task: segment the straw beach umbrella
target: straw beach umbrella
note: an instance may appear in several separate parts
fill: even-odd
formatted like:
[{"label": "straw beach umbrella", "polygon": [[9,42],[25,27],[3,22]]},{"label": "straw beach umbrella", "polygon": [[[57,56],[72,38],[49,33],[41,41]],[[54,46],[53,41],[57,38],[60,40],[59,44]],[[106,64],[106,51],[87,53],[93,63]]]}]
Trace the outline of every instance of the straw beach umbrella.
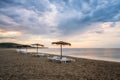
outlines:
[{"label": "straw beach umbrella", "polygon": [[62,58],[62,47],[63,45],[67,45],[71,46],[71,44],[66,42],[60,41],[56,42],[52,42],[52,44],[60,45],[61,58]]},{"label": "straw beach umbrella", "polygon": [[26,45],[22,45],[23,48],[26,48],[26,52],[27,52],[27,48],[32,46]]},{"label": "straw beach umbrella", "polygon": [[38,50],[39,46],[44,47],[44,45],[36,43],[37,44],[31,44],[34,45],[37,47],[37,53],[38,55]]}]

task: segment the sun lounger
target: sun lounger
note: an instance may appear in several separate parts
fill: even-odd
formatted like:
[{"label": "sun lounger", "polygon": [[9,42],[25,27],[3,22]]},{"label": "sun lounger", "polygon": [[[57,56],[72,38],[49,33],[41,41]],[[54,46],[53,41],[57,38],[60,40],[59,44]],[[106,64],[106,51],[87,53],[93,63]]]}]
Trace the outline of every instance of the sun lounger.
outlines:
[{"label": "sun lounger", "polygon": [[70,59],[69,59],[65,57],[61,57],[63,58],[59,60],[62,62],[66,62],[64,63],[69,62],[70,62]]},{"label": "sun lounger", "polygon": [[75,62],[75,59],[67,58],[65,57],[61,57],[63,58],[58,61],[66,63],[67,62],[73,62],[71,61]]},{"label": "sun lounger", "polygon": [[68,58],[66,57],[62,57],[62,59],[58,56],[54,56],[52,57],[48,57],[48,60],[53,61],[62,62],[66,63],[67,62],[75,62],[75,59]]},{"label": "sun lounger", "polygon": [[37,53],[39,54],[34,54],[34,56],[41,57],[45,57],[49,55],[42,53]]},{"label": "sun lounger", "polygon": [[54,56],[52,57],[48,57],[48,60],[52,61],[56,61],[60,60],[60,57],[58,56]]}]

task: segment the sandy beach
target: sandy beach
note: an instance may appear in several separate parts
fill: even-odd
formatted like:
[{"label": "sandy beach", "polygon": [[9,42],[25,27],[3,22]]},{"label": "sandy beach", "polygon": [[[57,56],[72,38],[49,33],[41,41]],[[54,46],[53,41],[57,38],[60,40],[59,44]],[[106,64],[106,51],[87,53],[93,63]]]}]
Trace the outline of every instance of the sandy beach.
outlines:
[{"label": "sandy beach", "polygon": [[30,55],[26,55],[18,53],[15,50],[11,49],[0,49],[0,80],[120,80],[120,63],[116,62],[99,61],[95,60],[83,59],[79,58],[75,58],[76,62],[65,63],[61,63],[53,62],[48,61],[47,57],[35,57],[29,54]]}]

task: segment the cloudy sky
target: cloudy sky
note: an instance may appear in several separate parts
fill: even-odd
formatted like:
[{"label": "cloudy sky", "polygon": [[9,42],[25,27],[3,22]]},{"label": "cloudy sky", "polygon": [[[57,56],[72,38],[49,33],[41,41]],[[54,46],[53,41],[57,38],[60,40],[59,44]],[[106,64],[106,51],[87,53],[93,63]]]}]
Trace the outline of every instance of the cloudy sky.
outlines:
[{"label": "cloudy sky", "polygon": [[50,42],[62,40],[68,42],[69,42],[73,45],[70,47],[91,48],[120,48],[120,0],[0,0],[0,42],[14,42],[28,44],[39,43],[44,44],[49,47],[57,47],[50,44],[52,43]]}]

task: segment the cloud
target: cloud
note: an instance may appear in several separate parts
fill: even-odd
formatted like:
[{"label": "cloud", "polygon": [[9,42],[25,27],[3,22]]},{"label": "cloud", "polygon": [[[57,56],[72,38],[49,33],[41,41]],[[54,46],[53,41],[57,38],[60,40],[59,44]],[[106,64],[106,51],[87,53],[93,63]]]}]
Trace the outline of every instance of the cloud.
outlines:
[{"label": "cloud", "polygon": [[[56,4],[56,6],[59,11],[58,18],[60,15],[60,21],[58,27],[62,31],[61,35],[63,33],[64,35],[68,35],[78,31],[79,29],[82,32],[84,32],[86,28],[89,28],[88,24],[89,25],[91,25],[95,23],[102,22],[110,22],[114,21],[115,22],[120,20],[120,18],[118,19],[120,13],[119,10],[120,5],[120,1],[116,0],[99,0],[101,1],[97,0],[79,0],[81,1],[77,0],[64,0],[58,1],[60,0],[53,1],[55,0],[50,0],[55,6]],[[116,16],[118,15],[118,16],[116,19],[115,16]]]},{"label": "cloud", "polygon": [[[104,48],[102,47],[107,48],[111,48],[109,47],[114,48],[119,46],[117,45],[120,45],[119,41],[120,39],[120,34],[119,36],[120,30],[119,28],[120,22],[116,22],[116,25],[114,27],[110,27],[112,23],[113,22],[106,22],[102,23],[96,23],[98,24],[94,25],[94,28],[87,30],[89,31],[84,32],[84,34],[78,34],[80,33],[72,35],[72,39],[70,36],[65,39],[71,42],[72,42],[73,46],[76,47],[84,47],[84,48],[88,47],[89,49],[89,47]],[[97,33],[95,32],[98,31]]]},{"label": "cloud", "polygon": [[[1,23],[0,25],[2,29],[8,29],[8,26],[10,30],[17,30],[31,34],[54,34],[58,35],[57,34],[56,32],[58,31],[56,27],[54,26],[57,26],[57,22],[56,17],[57,11],[55,6],[51,4],[47,1],[39,2],[41,1],[35,2],[37,1],[29,1],[27,4],[27,1],[25,1],[19,5],[16,4],[16,1],[15,2],[11,1],[14,2],[10,4],[14,4],[15,4],[15,6],[11,6],[11,5],[9,7],[5,8],[1,8],[0,10],[1,14],[0,13],[1,17],[0,15],[1,19],[3,16],[3,20],[0,21]],[[7,1],[6,4],[8,5]],[[4,1],[3,1],[4,3],[6,2]],[[27,6],[24,5],[26,4]],[[41,8],[42,7],[44,8]],[[46,10],[43,10],[44,9]]]},{"label": "cloud", "polygon": [[[78,35],[82,35],[85,34],[85,36],[92,34],[101,35],[106,34],[106,29],[109,29],[111,26],[111,29],[115,30],[120,20],[120,11],[119,9],[120,5],[120,1],[118,0],[41,0],[43,1],[37,0],[1,0],[0,3],[0,29],[1,29],[8,32],[11,31],[17,31],[25,35],[22,37],[17,35],[15,36],[19,36],[17,38],[21,40],[26,38],[30,39],[32,35],[33,36],[41,36],[45,38],[46,40],[52,38],[52,40],[56,40],[55,37],[58,40],[65,38],[64,39],[68,40],[70,36]],[[78,42],[84,42],[84,40],[75,40]],[[92,41],[99,41],[98,39],[96,40],[96,39]],[[7,36],[2,36],[3,38]],[[79,36],[85,38],[87,37]],[[73,41],[75,41],[74,38]],[[115,33],[117,32],[112,32]]]},{"label": "cloud", "polygon": [[[28,0],[30,1],[24,0],[19,1],[17,0],[6,0],[4,1],[2,0],[0,4],[1,4],[1,10],[0,8],[1,15],[5,15],[3,16],[8,17],[12,20],[13,20],[11,24],[10,21],[0,21],[4,26],[12,24],[11,25],[11,26],[15,25],[20,27],[17,29],[26,30],[24,31],[40,34],[45,34],[45,32],[49,34],[56,32],[56,34],[67,35],[71,34],[78,30],[85,31],[85,29],[89,26],[87,25],[91,25],[96,22],[106,22],[115,21],[113,22],[119,21],[119,13],[120,13],[119,9],[120,5],[120,1],[116,0],[105,0],[107,1],[101,0],[102,1],[97,0],[93,1],[95,0],[60,0],[62,1],[56,0],[57,1],[51,0],[45,0],[41,1],[37,0],[33,1],[34,0]],[[2,7],[5,6],[7,7]],[[34,25],[34,29],[33,27]]]}]

